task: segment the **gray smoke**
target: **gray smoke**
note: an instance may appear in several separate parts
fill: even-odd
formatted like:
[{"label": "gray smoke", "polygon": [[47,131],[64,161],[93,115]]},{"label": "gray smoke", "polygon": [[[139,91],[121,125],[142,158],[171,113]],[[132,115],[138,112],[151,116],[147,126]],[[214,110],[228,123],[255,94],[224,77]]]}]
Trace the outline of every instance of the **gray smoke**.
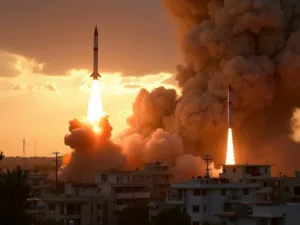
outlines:
[{"label": "gray smoke", "polygon": [[[294,159],[298,146],[289,137],[291,133],[291,118],[294,108],[300,106],[300,78],[299,74],[300,56],[300,0],[257,0],[253,1],[243,0],[177,0],[162,0],[163,4],[174,20],[177,28],[179,44],[185,60],[184,65],[178,65],[176,77],[182,92],[177,104],[164,105],[152,104],[151,113],[159,123],[151,123],[150,129],[148,123],[140,123],[139,129],[131,129],[136,132],[147,137],[157,128],[161,128],[172,134],[176,134],[183,146],[182,155],[189,154],[195,157],[208,153],[212,154],[217,163],[224,163],[225,159],[227,128],[227,91],[229,82],[233,89],[233,100],[234,122],[233,132],[237,159],[239,163],[256,163],[265,158],[265,163],[277,163],[275,170],[290,173],[298,166]],[[150,121],[146,110],[140,113],[142,109],[147,109],[147,105],[138,98],[134,106],[132,119],[143,121]],[[280,160],[284,155],[286,160]],[[143,133],[144,128],[148,131]],[[169,112],[164,114],[158,112]]]},{"label": "gray smoke", "polygon": [[[178,66],[177,80],[182,89],[182,99],[177,105],[173,119],[167,122],[172,123],[172,131],[180,133],[189,144],[198,147],[197,151],[198,155],[205,151],[211,152],[218,161],[224,162],[224,132],[226,135],[226,117],[227,111],[226,98],[228,83],[230,83],[233,89],[234,126],[233,133],[240,162],[244,162],[252,156],[251,161],[255,162],[257,157],[264,157],[267,153],[270,157],[266,163],[277,160],[278,154],[271,154],[267,147],[278,138],[287,145],[279,144],[273,147],[273,152],[285,151],[287,159],[289,155],[297,145],[287,143],[292,141],[287,138],[290,131],[290,120],[293,108],[300,105],[300,98],[298,90],[300,83],[298,72],[300,63],[300,49],[299,45],[300,37],[300,1],[296,0],[285,1],[275,0],[257,0],[253,1],[239,0],[203,0],[199,1],[187,0],[174,1],[170,0],[162,0],[169,13],[173,17],[178,29],[180,44],[186,64]],[[289,163],[290,171],[283,161],[276,168],[290,173],[293,169]],[[278,147],[289,146],[289,149],[278,150]]]}]

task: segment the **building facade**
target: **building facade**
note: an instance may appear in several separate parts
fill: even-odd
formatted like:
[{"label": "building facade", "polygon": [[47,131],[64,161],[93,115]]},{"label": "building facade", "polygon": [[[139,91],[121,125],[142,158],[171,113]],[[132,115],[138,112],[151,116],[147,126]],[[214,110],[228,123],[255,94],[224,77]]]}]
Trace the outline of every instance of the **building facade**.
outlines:
[{"label": "building facade", "polygon": [[107,224],[105,220],[105,207],[104,200],[101,196],[99,189],[96,185],[92,184],[66,184],[65,194],[61,195],[51,195],[43,197],[43,201],[47,203],[48,209],[48,218],[52,218],[60,222],[64,225],[70,225],[68,224],[79,225],[100,225]]}]

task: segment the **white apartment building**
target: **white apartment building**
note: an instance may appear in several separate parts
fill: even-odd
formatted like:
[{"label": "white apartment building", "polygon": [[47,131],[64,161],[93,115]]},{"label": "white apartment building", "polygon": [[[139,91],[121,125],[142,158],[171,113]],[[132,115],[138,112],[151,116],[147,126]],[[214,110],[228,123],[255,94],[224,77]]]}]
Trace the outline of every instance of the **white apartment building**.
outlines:
[{"label": "white apartment building", "polygon": [[51,195],[43,197],[43,201],[47,203],[48,207],[48,218],[52,218],[60,222],[64,225],[70,225],[68,224],[79,225],[99,225],[106,224],[104,216],[105,214],[105,207],[104,200],[101,196],[99,189],[96,185],[92,184],[67,184],[65,188],[65,194],[61,195]]},{"label": "white apartment building", "polygon": [[[236,202],[255,202],[256,198],[256,190],[260,186],[257,184],[229,183],[220,179],[199,177],[186,183],[172,184],[168,192],[166,203],[172,206],[181,206],[183,211],[185,211],[191,216],[192,225],[199,225],[204,222],[219,223],[223,222],[221,218],[212,214],[219,212],[226,212],[229,208],[228,204]],[[152,220],[156,216],[158,212],[152,208],[149,213],[152,215]]]},{"label": "white apartment building", "polygon": [[105,198],[108,205],[108,224],[112,225],[118,223],[117,215],[125,208],[130,205],[139,204],[148,204],[151,199],[164,199],[166,195],[167,190],[170,185],[170,181],[172,174],[167,166],[162,162],[155,162],[157,163],[147,164],[144,166],[144,170],[137,169],[133,171],[122,171],[112,170],[107,172],[101,173],[96,176],[96,183],[101,190],[101,193]]},{"label": "white apartment building", "polygon": [[290,204],[276,205],[268,204],[270,205],[264,204],[266,205],[260,204],[256,204],[251,207],[251,212],[245,213],[240,211],[236,211],[223,213],[214,214],[220,217],[225,224],[230,225],[299,225],[300,217],[300,203],[292,203]]},{"label": "white apartment building", "polygon": [[236,164],[234,165],[223,165],[222,168],[222,173],[219,174],[219,178],[222,179],[226,179],[230,182],[236,183],[259,184],[260,188],[257,191],[257,200],[258,202],[269,203],[272,201],[272,188],[267,185],[267,181],[271,179],[271,167],[274,165],[265,165],[261,164],[261,165],[240,164]]}]

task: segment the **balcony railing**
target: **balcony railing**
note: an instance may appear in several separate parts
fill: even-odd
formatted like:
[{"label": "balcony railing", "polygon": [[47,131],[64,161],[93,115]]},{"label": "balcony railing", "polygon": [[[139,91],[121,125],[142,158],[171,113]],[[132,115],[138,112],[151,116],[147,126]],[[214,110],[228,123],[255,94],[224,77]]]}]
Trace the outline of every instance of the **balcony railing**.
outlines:
[{"label": "balcony railing", "polygon": [[127,199],[142,198],[150,198],[150,192],[137,192],[129,193],[131,192],[127,192],[125,193],[116,193],[116,198],[119,199]]},{"label": "balcony railing", "polygon": [[229,201],[238,201],[242,200],[242,196],[240,195],[229,195],[228,198]]}]

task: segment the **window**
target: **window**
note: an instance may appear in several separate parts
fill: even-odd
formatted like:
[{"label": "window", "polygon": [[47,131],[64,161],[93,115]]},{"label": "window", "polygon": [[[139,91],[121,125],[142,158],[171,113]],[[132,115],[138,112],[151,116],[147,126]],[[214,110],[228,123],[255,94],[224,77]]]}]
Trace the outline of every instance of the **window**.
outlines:
[{"label": "window", "polygon": [[224,173],[226,173],[226,169],[224,167],[223,172]]},{"label": "window", "polygon": [[233,168],[233,173],[236,173],[236,168]]},{"label": "window", "polygon": [[206,196],[206,190],[202,190],[201,194],[202,192],[202,196]]},{"label": "window", "polygon": [[300,186],[294,186],[293,189],[293,194],[297,196],[299,196],[300,194]]},{"label": "window", "polygon": [[199,212],[199,208],[201,208],[197,205],[194,205],[193,208],[193,212]]},{"label": "window", "polygon": [[97,217],[97,221],[100,222],[102,221],[102,217]]},{"label": "window", "polygon": [[249,188],[243,188],[243,195],[249,195]]},{"label": "window", "polygon": [[102,205],[101,204],[97,204],[97,209],[100,210],[102,209]]},{"label": "window", "polygon": [[267,187],[267,183],[265,182],[263,182],[263,186],[266,187]]},{"label": "window", "polygon": [[193,221],[192,225],[199,225],[201,224],[197,221]]},{"label": "window", "polygon": [[265,173],[268,173],[268,168],[265,168]]},{"label": "window", "polygon": [[55,209],[55,208],[54,204],[49,204],[49,211],[54,211]]},{"label": "window", "polygon": [[186,212],[186,207],[184,205],[182,208],[182,212]]},{"label": "window", "polygon": [[206,213],[207,211],[207,207],[205,206],[203,206],[203,213]]},{"label": "window", "polygon": [[289,187],[284,187],[284,191],[287,192],[289,192]]},{"label": "window", "polygon": [[267,201],[268,200],[268,196],[266,195],[264,195],[264,200]]},{"label": "window", "polygon": [[194,196],[200,196],[200,189],[195,189],[194,192]]},{"label": "window", "polygon": [[61,215],[64,215],[64,204],[61,204],[60,207],[60,211]]},{"label": "window", "polygon": [[226,195],[226,190],[225,189],[221,189],[221,194],[222,196]]}]

